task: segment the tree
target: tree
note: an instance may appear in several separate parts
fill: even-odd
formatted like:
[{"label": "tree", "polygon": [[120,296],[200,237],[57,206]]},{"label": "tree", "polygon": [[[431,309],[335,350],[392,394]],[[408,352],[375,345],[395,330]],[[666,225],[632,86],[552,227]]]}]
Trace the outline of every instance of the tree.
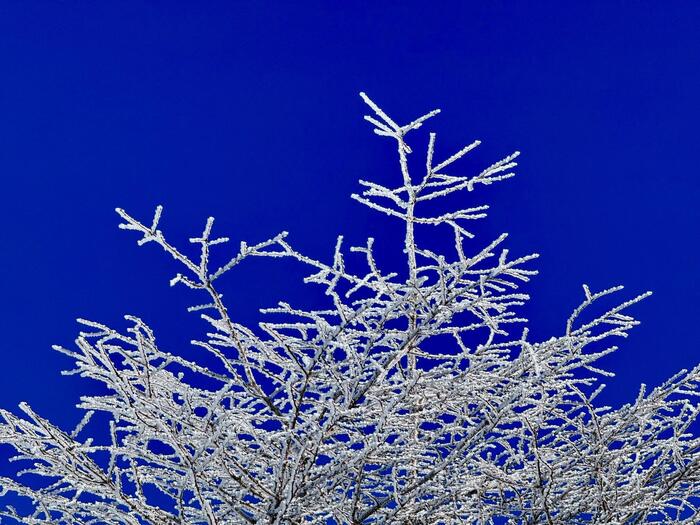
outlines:
[{"label": "tree", "polygon": [[[339,237],[330,263],[314,260],[294,250],[283,233],[255,245],[241,244],[238,253],[218,269],[210,267],[210,249],[229,240],[212,236],[213,218],[209,218],[200,237],[190,239],[201,252],[193,259],[169,242],[158,228],[161,206],[148,226],[118,208],[123,228],[140,234],[139,244],[156,243],[184,267],[170,284],[182,284],[207,297],[204,304],[192,307],[210,326],[209,333],[194,342],[205,357],[193,360],[159,349],[153,332],[142,320],[130,316],[127,334],[85,319],[74,349],[54,347],[74,359],[73,373],[102,382],[106,393],[80,398],[85,417],[71,433],[61,429],[22,404],[23,417],[1,410],[0,442],[11,445],[27,468],[16,478],[0,478],[2,494],[29,498],[32,510],[23,513],[7,505],[2,514],[25,523],[183,524],[228,524],[241,523],[570,524],[697,523],[700,488],[700,439],[689,430],[699,410],[691,400],[700,392],[700,368],[681,372],[648,393],[643,385],[634,402],[617,409],[595,405],[602,377],[610,374],[596,367],[595,361],[617,349],[608,341],[625,336],[638,322],[625,312],[649,293],[632,298],[597,316],[588,313],[622,286],[593,293],[585,284],[583,300],[568,319],[563,335],[532,343],[514,310],[529,298],[517,288],[536,272],[528,267],[537,254],[512,259],[502,246],[505,234],[468,254],[468,221],[485,217],[486,205],[443,211],[452,194],[511,178],[517,151],[473,176],[447,175],[455,163],[479,145],[477,140],[438,163],[435,133],[429,135],[424,173],[419,178],[409,172],[407,135],[438,113],[437,109],[401,127],[364,94],[360,94],[373,113],[365,118],[377,134],[396,143],[402,181],[394,189],[361,179],[364,191],[353,199],[404,223],[406,268],[388,273],[375,261],[372,238],[346,252]],[[291,258],[311,268],[306,282],[322,286],[329,301],[325,310],[306,309],[283,302],[267,310],[257,328],[244,326],[231,317],[217,287],[218,279],[246,259],[256,257]],[[417,241],[417,229],[447,228],[454,237],[454,251],[436,254]],[[90,437],[95,413],[107,414],[108,438]],[[364,269],[354,272],[345,257],[360,257]]]}]

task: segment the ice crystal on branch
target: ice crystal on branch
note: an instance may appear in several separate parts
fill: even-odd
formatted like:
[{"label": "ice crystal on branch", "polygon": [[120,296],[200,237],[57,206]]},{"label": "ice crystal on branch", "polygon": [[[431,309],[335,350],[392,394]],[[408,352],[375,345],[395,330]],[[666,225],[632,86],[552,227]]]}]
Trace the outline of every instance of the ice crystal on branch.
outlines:
[{"label": "ice crystal on branch", "polygon": [[[576,524],[697,523],[700,486],[700,440],[688,430],[697,417],[700,369],[682,372],[649,393],[643,386],[634,402],[615,410],[595,404],[602,387],[597,360],[615,350],[611,340],[624,336],[638,323],[627,311],[647,293],[601,313],[597,300],[622,290],[618,286],[597,293],[584,286],[583,301],[564,324],[563,333],[544,341],[531,341],[517,310],[528,298],[518,287],[536,272],[530,266],[536,255],[512,257],[503,246],[505,234],[486,244],[473,240],[469,222],[485,217],[486,205],[436,212],[435,201],[512,177],[517,152],[472,175],[461,175],[455,164],[479,145],[478,140],[445,157],[439,150],[434,132],[429,134],[424,172],[410,173],[408,135],[438,113],[434,111],[400,126],[363,93],[371,114],[364,118],[396,146],[400,175],[393,187],[363,180],[355,200],[404,224],[405,269],[382,269],[374,257],[374,240],[346,249],[339,237],[330,261],[315,260],[295,250],[284,232],[260,243],[242,243],[222,267],[211,267],[209,252],[229,239],[213,236],[214,219],[209,218],[200,236],[189,239],[200,251],[194,260],[166,239],[159,226],[162,208],[145,224],[118,208],[122,228],[139,234],[138,244],[155,243],[182,265],[170,285],[184,285],[199,295],[192,307],[209,325],[209,331],[193,341],[203,358],[189,359],[160,349],[149,326],[133,316],[126,334],[88,320],[73,349],[55,347],[75,360],[71,373],[101,381],[108,393],[80,398],[85,417],[73,431],[62,430],[21,404],[22,416],[0,410],[0,442],[11,445],[24,468],[17,477],[0,479],[3,500],[31,502],[20,511],[7,504],[1,514],[24,523],[158,524],[419,524]],[[258,327],[243,326],[229,311],[217,287],[219,278],[245,260],[258,257],[292,258],[310,269],[306,282],[323,287],[328,303],[321,311],[284,303],[264,310]],[[448,229],[455,243],[442,254],[427,249],[418,239],[436,228]],[[89,437],[94,413],[105,417],[107,438]]]}]

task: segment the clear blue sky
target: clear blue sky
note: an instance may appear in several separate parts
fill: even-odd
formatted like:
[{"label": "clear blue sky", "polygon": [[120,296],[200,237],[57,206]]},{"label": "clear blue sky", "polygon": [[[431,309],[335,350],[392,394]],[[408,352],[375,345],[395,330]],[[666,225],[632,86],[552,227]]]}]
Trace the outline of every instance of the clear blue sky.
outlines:
[{"label": "clear blue sky", "polygon": [[[181,241],[200,230],[207,215],[215,215],[219,233],[253,241],[287,229],[294,244],[315,257],[329,257],[337,233],[357,242],[371,233],[387,246],[385,261],[392,265],[390,227],[349,198],[360,178],[387,179],[396,175],[393,146],[371,134],[357,91],[364,90],[399,119],[408,119],[437,106],[445,111],[434,122],[445,152],[478,137],[485,143],[473,166],[493,161],[516,149],[523,151],[518,177],[472,198],[494,205],[482,241],[508,230],[513,253],[541,252],[540,275],[527,288],[534,298],[527,312],[537,337],[560,334],[585,282],[598,289],[623,282],[631,294],[652,288],[656,294],[633,311],[644,323],[605,365],[619,374],[605,398],[615,404],[632,399],[641,381],[655,385],[678,369],[694,365],[700,356],[697,228],[699,224],[700,168],[697,164],[700,79],[700,4],[693,2],[249,2],[4,2],[0,3],[0,218],[2,314],[0,318],[0,406],[9,408],[26,399],[41,413],[71,427],[78,417],[67,408],[88,385],[58,374],[70,362],[49,349],[52,343],[70,345],[78,329],[73,319],[81,316],[124,327],[122,314],[137,314],[152,324],[165,347],[183,347],[203,325],[183,308],[194,299],[186,290],[167,288],[175,267],[153,247],[136,248],[134,237],[117,229],[116,205],[146,219],[158,202],[166,206],[162,228]],[[296,268],[272,262],[248,265],[229,278],[224,292],[239,320],[255,321],[255,310],[284,298],[304,300]]]}]

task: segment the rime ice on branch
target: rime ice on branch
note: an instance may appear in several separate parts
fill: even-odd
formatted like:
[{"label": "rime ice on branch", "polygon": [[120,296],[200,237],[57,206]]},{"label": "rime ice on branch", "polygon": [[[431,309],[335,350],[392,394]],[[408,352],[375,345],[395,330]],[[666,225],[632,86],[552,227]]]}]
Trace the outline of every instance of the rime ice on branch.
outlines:
[{"label": "rime ice on branch", "polygon": [[[535,272],[527,267],[536,255],[512,258],[502,246],[505,234],[486,244],[474,240],[467,223],[485,216],[486,205],[435,213],[433,201],[512,177],[517,152],[473,175],[460,175],[453,165],[479,145],[478,140],[441,160],[434,133],[429,134],[424,172],[416,176],[409,171],[407,135],[439,112],[435,111],[400,126],[365,95],[360,94],[372,113],[364,118],[396,145],[401,177],[393,188],[362,180],[363,191],[352,198],[405,224],[405,269],[380,269],[373,254],[374,239],[345,251],[339,238],[330,262],[317,261],[294,250],[283,233],[257,244],[244,244],[220,269],[209,266],[210,249],[229,240],[212,236],[213,218],[191,243],[199,246],[200,256],[193,260],[169,242],[158,228],[161,206],[148,226],[119,209],[123,228],[140,234],[139,244],[154,242],[183,266],[170,283],[189,287],[204,298],[191,308],[210,324],[209,332],[191,342],[216,360],[189,360],[160,349],[150,328],[137,317],[126,317],[132,327],[124,334],[88,320],[73,349],[55,347],[76,361],[70,372],[102,382],[109,393],[81,398],[84,419],[72,432],[60,429],[23,404],[21,416],[0,410],[0,442],[11,445],[24,469],[16,478],[1,478],[2,501],[29,500],[19,511],[7,504],[1,514],[25,523],[184,524],[420,523],[425,524],[575,524],[698,523],[700,440],[688,431],[697,416],[700,370],[683,371],[649,393],[643,386],[633,403],[616,410],[594,404],[607,372],[596,367],[596,361],[616,349],[608,341],[625,335],[638,323],[625,312],[646,293],[595,317],[596,300],[620,290],[621,286],[595,293],[584,286],[584,300],[567,321],[561,335],[533,343],[514,309],[529,298],[517,289]],[[325,310],[311,310],[283,303],[263,311],[263,321],[255,329],[241,325],[229,312],[216,285],[219,278],[250,257],[286,257],[310,267],[306,282],[322,286],[329,300]],[[454,248],[438,254],[421,246],[420,235],[444,227],[454,235]],[[89,436],[93,413],[107,415],[107,440]],[[364,271],[351,271],[345,257],[361,258]],[[209,388],[189,377],[204,377]]]}]

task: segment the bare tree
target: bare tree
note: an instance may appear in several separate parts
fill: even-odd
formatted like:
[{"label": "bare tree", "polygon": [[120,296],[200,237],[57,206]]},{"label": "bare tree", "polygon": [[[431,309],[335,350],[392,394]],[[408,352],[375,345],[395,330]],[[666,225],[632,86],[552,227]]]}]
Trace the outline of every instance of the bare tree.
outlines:
[{"label": "bare tree", "polygon": [[[242,243],[237,253],[221,268],[210,267],[210,249],[228,240],[212,236],[213,219],[209,218],[200,237],[190,239],[201,251],[194,259],[169,242],[158,228],[161,206],[149,226],[118,209],[123,228],[140,234],[139,244],[155,243],[183,266],[170,284],[183,284],[207,298],[194,308],[209,325],[209,333],[193,342],[207,358],[193,360],[159,349],[153,332],[139,318],[127,316],[131,326],[125,334],[88,320],[73,349],[54,347],[76,361],[72,373],[104,383],[106,394],[81,397],[85,418],[73,431],[64,431],[22,404],[22,416],[0,410],[0,442],[11,445],[26,468],[15,478],[0,478],[1,496],[31,500],[31,511],[21,512],[6,504],[2,515],[27,523],[106,524],[295,524],[314,523],[495,524],[512,523],[575,524],[698,523],[700,496],[700,440],[689,431],[697,416],[700,370],[683,371],[649,392],[643,385],[634,401],[616,410],[594,404],[607,372],[596,367],[596,361],[617,349],[608,341],[625,336],[637,323],[626,311],[646,293],[596,315],[597,301],[622,289],[618,286],[595,293],[585,285],[583,301],[567,320],[562,335],[534,343],[514,310],[529,298],[517,288],[536,272],[527,268],[536,255],[510,258],[502,236],[485,245],[473,240],[467,222],[485,217],[486,205],[444,212],[452,194],[511,178],[517,152],[472,175],[451,175],[453,164],[479,145],[478,140],[440,161],[434,132],[429,135],[424,171],[418,176],[409,172],[407,135],[439,112],[434,111],[400,126],[364,94],[360,94],[373,113],[365,117],[377,135],[390,139],[397,148],[401,178],[395,188],[364,180],[356,200],[405,224],[405,267],[391,272],[379,267],[374,257],[373,240],[345,251],[339,237],[330,263],[318,261],[295,251],[283,233],[257,244]],[[306,281],[323,287],[329,303],[322,311],[284,303],[265,310],[258,327],[245,327],[230,315],[216,286],[221,276],[252,256],[296,259],[311,269]],[[419,232],[445,228],[455,237],[448,253],[435,253],[418,242]],[[94,434],[94,413],[106,414],[108,439]]]}]

